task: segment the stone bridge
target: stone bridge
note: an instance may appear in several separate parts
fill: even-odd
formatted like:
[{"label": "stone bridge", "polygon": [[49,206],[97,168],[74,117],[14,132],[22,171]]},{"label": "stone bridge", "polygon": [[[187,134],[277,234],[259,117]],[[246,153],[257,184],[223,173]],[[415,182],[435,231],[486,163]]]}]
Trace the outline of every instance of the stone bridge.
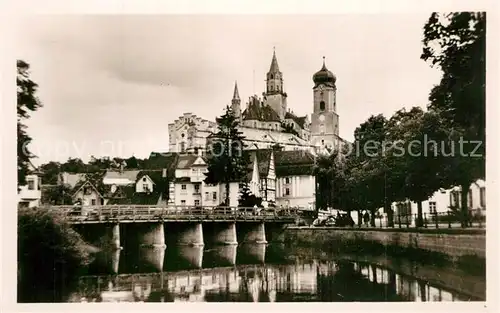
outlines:
[{"label": "stone bridge", "polygon": [[89,244],[101,248],[109,248],[113,249],[147,247],[164,247],[168,245],[178,245],[201,246],[208,244],[226,244],[284,242],[284,228],[296,221],[296,212],[288,209],[267,209],[224,207],[188,207],[172,206],[166,207],[129,205],[127,206],[87,206],[81,207],[59,206],[53,206],[46,208],[52,212],[58,214],[72,226]]}]

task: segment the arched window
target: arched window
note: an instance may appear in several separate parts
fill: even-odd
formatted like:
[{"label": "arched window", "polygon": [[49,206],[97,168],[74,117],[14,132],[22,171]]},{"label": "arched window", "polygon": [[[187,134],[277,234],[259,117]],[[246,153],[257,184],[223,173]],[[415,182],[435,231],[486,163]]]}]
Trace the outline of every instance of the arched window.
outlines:
[{"label": "arched window", "polygon": [[270,86],[270,91],[273,91],[273,86]]},{"label": "arched window", "polygon": [[270,74],[270,79],[274,79],[274,75],[272,74]]},{"label": "arched window", "polygon": [[320,103],[320,110],[323,111],[325,110],[325,103],[326,102],[322,101]]}]

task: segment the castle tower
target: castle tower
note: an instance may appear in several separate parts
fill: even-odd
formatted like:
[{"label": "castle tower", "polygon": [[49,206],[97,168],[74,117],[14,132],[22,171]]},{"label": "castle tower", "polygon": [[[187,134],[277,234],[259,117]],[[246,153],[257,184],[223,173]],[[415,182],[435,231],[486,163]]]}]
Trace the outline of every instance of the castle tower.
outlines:
[{"label": "castle tower", "polygon": [[263,93],[264,99],[264,104],[270,106],[279,115],[281,120],[283,120],[286,112],[287,104],[286,100],[287,96],[283,89],[283,76],[279,69],[279,68],[275,51],[273,51],[273,55],[271,65],[269,70],[266,76],[266,92]]},{"label": "castle tower", "polygon": [[236,80],[235,83],[233,97],[231,103],[231,108],[235,116],[236,117],[241,120],[241,100],[239,96],[238,86]]},{"label": "castle tower", "polygon": [[336,78],[334,74],[328,70],[325,64],[325,59],[323,56],[323,65],[321,69],[313,75],[313,80],[314,84],[313,91],[313,112],[311,116],[311,143],[316,146],[332,148],[338,146],[339,122],[339,117],[336,111]]}]

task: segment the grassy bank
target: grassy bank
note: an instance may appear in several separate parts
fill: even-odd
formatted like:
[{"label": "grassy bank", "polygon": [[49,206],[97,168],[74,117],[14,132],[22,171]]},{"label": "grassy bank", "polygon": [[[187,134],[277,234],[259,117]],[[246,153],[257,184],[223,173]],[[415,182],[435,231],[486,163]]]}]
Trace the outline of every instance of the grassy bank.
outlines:
[{"label": "grassy bank", "polygon": [[87,246],[80,236],[60,216],[50,213],[45,210],[24,208],[18,210],[18,302],[55,302],[64,301],[65,296],[65,290],[70,290],[73,279],[91,260]]}]

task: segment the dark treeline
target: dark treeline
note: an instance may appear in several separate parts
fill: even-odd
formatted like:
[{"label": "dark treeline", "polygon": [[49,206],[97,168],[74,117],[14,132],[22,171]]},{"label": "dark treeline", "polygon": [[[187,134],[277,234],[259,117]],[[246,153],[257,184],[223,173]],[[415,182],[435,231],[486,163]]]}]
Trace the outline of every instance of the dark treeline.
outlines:
[{"label": "dark treeline", "polygon": [[427,110],[417,107],[397,111],[389,118],[374,114],[354,131],[354,151],[335,151],[330,155],[318,159],[315,170],[317,181],[317,209],[332,207],[347,211],[371,210],[371,223],[373,227],[375,211],[383,207],[391,224],[393,220],[392,203],[410,200],[417,203],[418,211],[417,225],[422,226],[422,203],[440,188],[461,187],[460,207],[453,208],[461,218],[463,227],[467,226],[468,212],[467,195],[471,184],[478,179],[485,179],[485,63],[486,17],[484,13],[463,12],[442,15],[432,14],[424,28],[423,51],[420,59],[442,70],[441,82],[430,90]]}]

